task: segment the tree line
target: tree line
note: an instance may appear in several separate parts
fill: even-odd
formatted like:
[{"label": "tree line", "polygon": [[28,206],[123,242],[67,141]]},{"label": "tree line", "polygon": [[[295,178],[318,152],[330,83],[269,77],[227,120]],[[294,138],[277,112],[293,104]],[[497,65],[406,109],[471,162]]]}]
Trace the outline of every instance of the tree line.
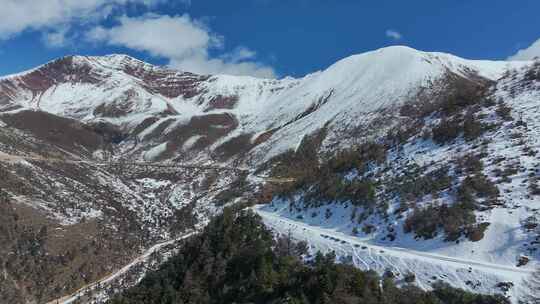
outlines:
[{"label": "tree line", "polygon": [[362,271],[348,264],[335,263],[337,257],[332,253],[326,254],[318,253],[310,255],[307,244],[294,242],[287,236],[275,237],[265,226],[259,216],[248,210],[236,210],[227,207],[223,214],[214,218],[201,234],[187,240],[178,253],[161,266],[158,270],[148,273],[139,284],[113,297],[108,304],[135,304],[139,303],[182,304],[270,303],[317,304],[331,303],[402,304],[488,304],[510,303],[503,296],[480,295],[453,288],[443,283],[435,283],[433,291],[424,291],[411,284],[398,288],[391,275],[382,277],[372,271]]}]

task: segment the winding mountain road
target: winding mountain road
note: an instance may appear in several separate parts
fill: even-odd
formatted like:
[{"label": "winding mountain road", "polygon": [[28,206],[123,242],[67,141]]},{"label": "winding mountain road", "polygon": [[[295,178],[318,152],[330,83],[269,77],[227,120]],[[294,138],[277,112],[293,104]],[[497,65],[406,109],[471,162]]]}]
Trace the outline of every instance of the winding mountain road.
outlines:
[{"label": "winding mountain road", "polygon": [[[315,234],[332,244],[331,242],[345,244],[373,252],[377,252],[392,256],[421,259],[431,263],[439,263],[452,264],[453,266],[466,268],[473,267],[480,268],[488,272],[498,271],[506,272],[520,276],[533,273],[534,269],[522,268],[490,263],[447,256],[398,247],[389,247],[369,244],[361,241],[356,237],[332,230],[306,224],[302,222],[289,219],[264,210],[258,206],[253,208],[262,218],[265,223],[270,227],[282,233],[292,231],[297,238],[302,238],[302,235],[310,232],[309,239],[306,235],[304,238],[309,240]],[[330,235],[333,239],[329,239]]]},{"label": "winding mountain road", "polygon": [[150,255],[165,246],[184,239],[188,238],[197,232],[192,232],[178,238],[164,242],[156,244],[148,249],[142,254],[134,259],[129,263],[118,270],[112,273],[107,275],[96,281],[81,287],[81,288],[70,294],[54,300],[47,302],[47,304],[69,304],[74,302],[86,293],[94,289],[99,286],[103,286],[129,271],[133,267],[147,260]]}]

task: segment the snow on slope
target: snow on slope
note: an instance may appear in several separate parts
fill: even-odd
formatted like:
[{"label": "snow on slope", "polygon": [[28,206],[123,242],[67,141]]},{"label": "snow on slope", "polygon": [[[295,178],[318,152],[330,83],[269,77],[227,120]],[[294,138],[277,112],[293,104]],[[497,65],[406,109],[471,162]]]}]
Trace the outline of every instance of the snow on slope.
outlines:
[{"label": "snow on slope", "polygon": [[[385,109],[395,108],[403,104],[421,88],[441,79],[449,72],[469,77],[475,72],[482,76],[497,79],[506,69],[508,64],[504,62],[469,61],[445,54],[420,52],[407,47],[390,47],[349,57],[338,62],[322,72],[306,76],[301,80],[299,85],[272,97],[263,106],[263,110],[256,114],[250,125],[253,129],[258,125],[267,125],[274,126],[275,122],[288,122],[313,105],[329,97],[330,101],[322,105],[308,119],[304,119],[278,132],[272,141],[280,145],[272,145],[273,149],[269,151],[263,151],[268,155],[273,156],[297,144],[303,136],[319,129],[328,122],[333,121],[331,125],[338,129],[367,123],[375,112]],[[329,135],[340,136],[339,132]]]},{"label": "snow on slope", "polygon": [[377,117],[374,113],[383,109],[394,108],[407,102],[418,90],[443,78],[448,72],[470,78],[474,73],[492,80],[498,79],[509,67],[522,65],[525,63],[517,63],[465,60],[448,54],[421,52],[407,47],[395,46],[345,58],[323,71],[308,75],[299,79],[288,78],[278,81],[259,80],[247,77],[216,76],[206,87],[209,95],[236,94],[239,99],[238,106],[230,112],[242,118],[240,122],[243,132],[256,133],[276,128],[280,128],[267,143],[256,148],[254,153],[265,160],[297,145],[304,136],[314,132],[330,122],[330,128],[336,131],[330,133],[330,139],[340,137],[340,132],[345,129],[364,124]]},{"label": "snow on slope", "polygon": [[[257,211],[269,226],[281,233],[287,233],[289,228],[296,238],[307,241],[319,250],[337,250],[340,256],[352,256],[354,264],[364,269],[373,269],[382,274],[387,268],[394,269],[403,275],[410,270],[416,274],[419,286],[425,287],[438,278],[455,286],[482,293],[500,293],[504,291],[498,283],[513,282],[508,294],[514,302],[523,294],[522,286],[528,275],[540,265],[539,234],[538,226],[527,227],[526,222],[537,223],[540,218],[540,202],[539,195],[530,190],[539,186],[540,116],[540,75],[531,81],[533,73],[527,72],[534,66],[528,66],[509,73],[499,80],[488,92],[490,98],[509,107],[512,119],[501,119],[495,106],[479,108],[476,118],[495,127],[476,140],[468,141],[461,138],[441,145],[419,136],[400,145],[399,151],[391,150],[385,163],[371,169],[382,171],[389,176],[400,176],[410,164],[418,165],[422,174],[455,163],[467,155],[481,155],[482,166],[481,170],[496,186],[500,193],[497,204],[486,208],[478,208],[474,213],[478,222],[489,224],[483,238],[472,241],[464,237],[454,242],[445,241],[444,235],[439,234],[432,239],[415,238],[415,233],[404,233],[404,220],[410,211],[398,212],[401,201],[384,195],[381,204],[388,204],[389,208],[384,215],[376,213],[356,221],[363,212],[362,207],[355,207],[350,203],[320,201],[304,206],[304,194],[300,192],[284,198],[274,198],[269,206],[259,207]],[[456,202],[454,196],[447,189],[439,193],[431,193],[414,200],[414,206],[421,207],[443,204],[450,205]],[[423,130],[429,130],[433,119],[428,118]],[[381,179],[382,183],[391,183],[393,179]],[[539,75],[540,63],[536,63],[536,68]],[[524,266],[522,262],[524,257],[529,261]],[[364,231],[369,225],[372,229]]]},{"label": "snow on slope", "polygon": [[[144,151],[141,156],[154,160],[166,151],[171,139],[150,138],[154,131],[166,134],[188,124],[192,117],[221,113],[233,116],[239,123],[235,129],[213,144],[213,148],[235,136],[247,134],[253,139],[272,129],[272,136],[250,152],[260,162],[294,147],[306,136],[327,125],[329,129],[329,141],[339,142],[341,148],[349,143],[342,137],[346,131],[381,118],[380,111],[396,110],[420,90],[442,80],[450,72],[475,82],[475,74],[496,81],[510,68],[520,68],[529,62],[497,62],[466,60],[448,54],[420,52],[406,47],[390,47],[343,59],[325,70],[297,79],[289,78],[274,80],[222,75],[214,76],[199,76],[156,67],[126,56],[84,57],[77,56],[51,63],[28,72],[0,78],[0,108],[18,105],[88,122],[108,121],[130,132],[150,117],[157,120],[136,134]],[[293,220],[297,215],[283,210],[258,210],[269,225],[282,232],[292,229],[297,238],[308,238],[316,249],[337,249],[343,255],[352,255],[357,266],[382,272],[390,266],[403,274],[412,269],[417,274],[419,285],[424,287],[436,277],[458,286],[478,292],[497,292],[496,283],[511,280],[515,285],[510,294],[514,299],[520,292],[519,281],[533,266],[517,270],[514,265],[524,243],[532,241],[519,228],[523,219],[539,208],[538,201],[526,197],[526,187],[522,183],[524,177],[521,172],[511,184],[501,186],[504,199],[509,202],[509,208],[496,208],[476,215],[491,223],[484,239],[477,243],[448,244],[439,239],[430,241],[416,241],[409,235],[399,234],[395,243],[384,242],[378,239],[358,238],[346,235],[351,229],[349,216],[328,223],[316,217],[315,227]],[[166,204],[174,207],[186,204],[189,200],[184,194],[196,195],[190,190],[153,180],[139,180],[133,195],[137,202],[131,205],[133,211],[154,226],[164,216],[170,216],[174,208],[157,204],[158,198],[154,193],[164,187],[172,187],[172,194]],[[508,100],[529,125],[531,130],[524,138],[531,148],[539,149],[540,124],[538,91],[523,91],[516,95],[509,92],[515,84],[507,78],[499,84],[494,95]],[[461,145],[451,146],[411,145],[403,147],[409,159],[427,164],[444,162],[472,147]],[[489,149],[490,155],[512,157],[518,153],[513,143],[510,132],[494,134]],[[181,151],[190,150],[204,135],[191,134],[181,146]],[[538,165],[533,158],[523,157],[525,167],[529,171]],[[495,166],[488,164],[484,171],[488,175]],[[336,241],[320,235],[331,235]],[[172,124],[161,128],[170,119]],[[393,158],[397,166],[404,165]]]},{"label": "snow on slope", "polygon": [[[394,108],[407,102],[418,90],[442,79],[448,72],[467,77],[476,74],[491,79],[498,79],[510,65],[521,65],[525,63],[514,63],[466,60],[448,54],[423,52],[401,46],[395,46],[345,58],[323,71],[311,74],[299,79],[287,78],[276,80],[221,75],[208,77],[176,72],[147,64],[127,56],[117,55],[101,57],[72,57],[68,64],[75,67],[53,69],[68,74],[42,91],[26,88],[32,85],[25,82],[24,76],[45,69],[45,75],[50,64],[25,73],[3,78],[23,87],[13,94],[6,89],[13,103],[84,121],[107,121],[131,131],[145,119],[158,116],[171,118],[177,121],[176,126],[182,125],[192,117],[216,113],[230,113],[238,120],[239,126],[224,138],[214,144],[213,149],[232,137],[244,134],[259,134],[273,129],[272,137],[253,151],[259,160],[265,160],[297,145],[303,136],[314,132],[328,123],[331,129],[329,140],[338,139],[343,131],[364,124],[377,117],[376,112],[385,109]],[[82,69],[92,75],[92,81],[82,81],[69,73],[76,73]],[[215,108],[212,103],[221,98],[236,100],[233,105]],[[150,128],[154,129],[159,125],[156,121]],[[177,94],[171,94],[170,90],[178,90]],[[159,145],[163,142],[156,142],[151,144]]]},{"label": "snow on slope", "polygon": [[[129,123],[136,125],[141,119],[140,114],[156,115],[167,109],[166,99],[140,89],[140,85],[135,78],[121,72],[119,63],[128,57],[115,55],[102,57],[89,57],[75,56],[58,60],[27,72],[3,78],[7,81],[13,81],[7,85],[15,85],[21,87],[11,97],[14,102],[31,109],[41,110],[65,117],[77,119],[86,122],[97,118],[96,111],[101,106],[107,104],[117,104],[125,110],[133,114],[128,117],[109,118],[113,122],[118,124]],[[88,73],[92,80],[81,80],[81,73]]]},{"label": "snow on slope", "polygon": [[278,233],[285,235],[289,234],[298,241],[306,241],[311,246],[312,250],[326,252],[334,251],[338,259],[344,262],[351,262],[360,269],[377,271],[381,275],[387,271],[393,272],[398,283],[403,283],[404,277],[409,273],[414,273],[416,277],[415,284],[424,289],[431,289],[430,285],[439,280],[446,282],[453,286],[474,292],[488,294],[503,293],[498,284],[502,282],[513,282],[515,287],[506,294],[515,302],[523,293],[521,282],[534,271],[527,269],[523,269],[484,262],[435,254],[423,251],[413,250],[397,246],[382,246],[373,244],[354,236],[348,235],[331,227],[312,226],[305,223],[278,215],[270,208],[263,206],[259,206],[254,209],[262,218],[266,225]]}]

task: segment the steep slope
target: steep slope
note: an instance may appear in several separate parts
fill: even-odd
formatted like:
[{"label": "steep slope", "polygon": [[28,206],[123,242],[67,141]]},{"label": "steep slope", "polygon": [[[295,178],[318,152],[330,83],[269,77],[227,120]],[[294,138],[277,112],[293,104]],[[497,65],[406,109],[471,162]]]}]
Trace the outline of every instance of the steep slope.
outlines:
[{"label": "steep slope", "polygon": [[[279,218],[315,225],[314,231],[338,231],[374,248],[392,246],[458,260],[513,269],[520,263],[519,276],[499,276],[480,271],[469,272],[454,266],[451,277],[441,265],[408,255],[406,269],[419,267],[426,272],[418,275],[418,286],[430,287],[429,268],[453,285],[480,292],[505,292],[516,300],[522,291],[501,280],[512,280],[514,286],[538,261],[537,217],[537,171],[538,93],[537,67],[530,62],[515,63],[465,60],[448,54],[422,52],[405,47],[391,47],[347,58],[322,71],[297,79],[270,80],[222,75],[197,75],[154,66],[123,55],[96,57],[68,56],[20,74],[0,78],[0,170],[5,178],[0,181],[0,189],[9,205],[10,218],[43,218],[27,228],[34,232],[25,235],[16,222],[4,221],[0,227],[11,234],[4,251],[17,252],[22,259],[16,259],[9,265],[21,265],[31,259],[34,269],[60,269],[23,275],[17,267],[4,268],[11,282],[5,290],[16,290],[13,300],[40,301],[58,298],[107,275],[154,244],[166,241],[206,222],[225,205],[237,202],[272,202],[264,210],[268,224],[280,228]],[[88,243],[79,242],[86,225],[94,225],[87,240],[102,240],[98,254],[88,250]],[[374,251],[377,271],[383,272],[395,261]],[[313,237],[313,245],[319,249],[337,248],[329,238]],[[44,238],[39,233],[43,226],[48,231],[67,231]],[[523,164],[517,165],[511,156],[519,154]],[[18,238],[26,239],[26,247],[18,248]],[[102,267],[94,268],[96,261],[106,261]],[[134,278],[145,271],[137,269]],[[359,253],[357,261],[366,261]]]},{"label": "steep slope", "polygon": [[377,123],[382,113],[387,115],[423,90],[433,93],[441,89],[441,83],[450,76],[476,82],[496,79],[506,68],[509,63],[497,62],[467,61],[447,54],[421,52],[405,47],[391,47],[349,57],[322,71],[300,79],[264,80],[246,77],[218,76],[200,76],[155,67],[126,56],[84,57],[76,56],[63,58],[28,72],[0,80],[0,104],[5,110],[20,107],[36,109],[87,123],[110,123],[124,133],[126,139],[120,150],[138,158],[165,159],[204,157],[211,151],[214,157],[224,160],[249,152],[250,159],[258,163],[294,147],[306,136],[326,126],[329,132],[325,145],[333,144],[368,125]]},{"label": "steep slope", "polygon": [[[442,280],[459,287],[483,293],[506,293],[514,302],[526,293],[523,283],[538,265],[540,250],[538,171],[540,145],[538,141],[540,97],[540,62],[506,72],[497,82],[466,94],[424,102],[420,100],[403,106],[399,112],[412,118],[398,128],[326,161],[307,159],[313,146],[308,140],[296,153],[280,159],[281,165],[271,170],[273,174],[297,177],[295,184],[275,189],[271,203],[258,211],[272,227],[281,233],[292,231],[296,238],[308,241],[321,250],[337,250],[342,258],[351,259],[360,268],[378,269],[379,273],[389,269],[401,275],[416,268],[418,284],[428,287],[434,280]],[[298,168],[293,163],[302,163]]]},{"label": "steep slope", "polygon": [[439,284],[435,291],[428,292],[409,285],[402,289],[397,288],[394,279],[389,272],[383,278],[372,272],[359,270],[349,264],[341,263],[337,264],[333,254],[325,255],[313,252],[305,243],[295,243],[285,235],[275,239],[259,218],[245,211],[234,215],[230,210],[211,222],[201,234],[186,241],[179,253],[157,270],[146,277],[136,286],[117,295],[108,304],[138,304],[169,303],[176,301],[219,304],[241,303],[341,303],[404,304],[410,303],[439,304],[459,303],[464,304],[482,303],[501,304],[509,304],[503,297],[476,295],[453,289],[443,284]]},{"label": "steep slope", "polygon": [[2,115],[0,126],[0,230],[0,270],[3,274],[0,280],[0,298],[11,303],[44,303],[70,293],[87,284],[115,272],[152,245],[170,240],[197,226],[203,225],[209,216],[219,211],[219,204],[214,204],[212,199],[237,178],[235,171],[208,170],[195,167],[185,170],[167,167],[128,166],[121,163],[112,164],[93,160],[95,149],[108,142],[108,138],[77,121],[42,112],[19,111]]}]

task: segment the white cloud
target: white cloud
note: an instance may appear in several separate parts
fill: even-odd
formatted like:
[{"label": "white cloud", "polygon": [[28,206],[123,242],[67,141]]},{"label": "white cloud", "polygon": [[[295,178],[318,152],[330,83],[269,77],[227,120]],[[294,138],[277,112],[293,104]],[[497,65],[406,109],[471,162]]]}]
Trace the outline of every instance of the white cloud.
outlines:
[{"label": "white cloud", "polygon": [[210,47],[216,47],[221,45],[221,41],[219,37],[213,36],[203,27],[195,22],[188,15],[173,17],[148,14],[140,17],[129,17],[123,16],[118,19],[120,25],[110,28],[96,27],[89,31],[87,35],[88,40],[96,42],[105,42],[111,45],[123,46],[132,49],[140,51],[148,51],[151,55],[169,58],[178,57],[184,57],[198,52],[202,49],[206,49]]},{"label": "white cloud", "polygon": [[401,33],[395,30],[389,29],[385,31],[385,35],[390,38],[394,40],[399,40],[403,37]]},{"label": "white cloud", "polygon": [[57,48],[66,46],[69,42],[69,40],[67,36],[68,32],[69,29],[67,27],[63,27],[53,31],[47,32],[42,35],[42,40],[45,45],[52,48]]},{"label": "white cloud", "polygon": [[252,76],[262,78],[275,78],[276,76],[274,69],[263,64],[253,61],[243,61],[239,62],[227,61],[221,58],[208,58],[208,56],[199,54],[200,55],[177,59],[171,59],[170,64],[171,67],[186,71],[202,74],[220,74],[237,75]]},{"label": "white cloud", "polygon": [[191,0],[31,0],[0,0],[0,41],[10,39],[26,31],[37,31],[42,33],[42,42],[49,47],[63,47],[71,45],[83,35],[87,41],[123,47],[146,52],[155,57],[168,58],[171,66],[191,72],[212,74],[223,73],[238,75],[250,75],[258,77],[276,77],[273,69],[256,61],[256,53],[244,47],[239,47],[232,52],[213,57],[209,55],[210,51],[223,48],[224,38],[212,32],[204,24],[185,15],[181,16],[158,15],[149,13],[138,17],[116,17],[118,24],[112,27],[99,26],[107,18],[113,18],[122,14],[132,5],[140,5],[150,9],[163,2],[172,5],[190,5]]},{"label": "white cloud", "polygon": [[233,62],[240,62],[256,58],[257,53],[245,47],[237,47],[233,52],[222,55],[221,58],[228,61]]},{"label": "white cloud", "polygon": [[118,25],[108,28],[98,26],[87,32],[86,39],[91,42],[98,43],[104,43],[115,46],[121,46],[140,51],[144,51],[153,56],[167,58],[171,67],[202,74],[219,74],[248,75],[258,77],[276,77],[273,69],[255,61],[256,53],[244,47],[239,47],[234,51],[215,58],[210,57],[209,50],[223,48],[224,38],[213,33],[203,24],[187,15],[177,16],[147,14],[139,17],[129,17],[125,16],[118,18]]},{"label": "white cloud", "polygon": [[533,43],[533,44],[528,47],[524,49],[519,50],[517,53],[509,57],[508,56],[508,60],[531,60],[535,58],[535,57],[539,57],[540,59],[540,38]]},{"label": "white cloud", "polygon": [[[118,9],[128,4],[139,4],[147,6],[152,6],[164,0],[0,0],[0,39],[8,39],[19,34],[24,31],[29,30],[36,30],[55,31],[56,28],[60,27],[67,28],[73,21],[87,22],[107,17],[116,9]],[[53,40],[61,36],[53,36]]]}]

